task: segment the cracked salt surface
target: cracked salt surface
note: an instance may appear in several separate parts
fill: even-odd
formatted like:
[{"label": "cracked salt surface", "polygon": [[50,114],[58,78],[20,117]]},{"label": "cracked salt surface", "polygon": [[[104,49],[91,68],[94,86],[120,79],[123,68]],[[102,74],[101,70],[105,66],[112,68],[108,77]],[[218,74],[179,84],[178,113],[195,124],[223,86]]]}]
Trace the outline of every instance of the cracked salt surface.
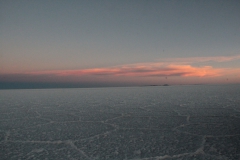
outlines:
[{"label": "cracked salt surface", "polygon": [[184,86],[154,87],[113,88],[85,89],[52,89],[30,90],[0,90],[0,156],[2,160],[13,159],[63,159],[100,160],[111,159],[122,160],[126,159],[135,160],[210,160],[214,159],[221,160],[235,160],[240,159],[240,85],[212,86],[208,86]]}]

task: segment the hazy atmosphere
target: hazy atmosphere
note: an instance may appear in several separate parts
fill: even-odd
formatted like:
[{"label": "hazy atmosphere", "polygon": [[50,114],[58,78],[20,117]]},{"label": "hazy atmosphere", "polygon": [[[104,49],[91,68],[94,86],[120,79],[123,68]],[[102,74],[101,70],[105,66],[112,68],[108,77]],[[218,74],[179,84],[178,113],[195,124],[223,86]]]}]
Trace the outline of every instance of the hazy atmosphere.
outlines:
[{"label": "hazy atmosphere", "polygon": [[179,84],[227,84],[240,83],[240,22],[239,18],[240,12],[240,1],[236,0],[204,0],[200,1],[178,0],[101,0],[73,0],[69,1],[61,0],[43,1],[29,0],[9,1],[0,0],[0,84],[1,88],[11,85],[39,85],[46,84],[50,86],[60,84],[67,86],[115,86]]},{"label": "hazy atmosphere", "polygon": [[0,160],[34,159],[69,160],[201,160],[240,160],[240,6],[240,0],[0,0]]}]

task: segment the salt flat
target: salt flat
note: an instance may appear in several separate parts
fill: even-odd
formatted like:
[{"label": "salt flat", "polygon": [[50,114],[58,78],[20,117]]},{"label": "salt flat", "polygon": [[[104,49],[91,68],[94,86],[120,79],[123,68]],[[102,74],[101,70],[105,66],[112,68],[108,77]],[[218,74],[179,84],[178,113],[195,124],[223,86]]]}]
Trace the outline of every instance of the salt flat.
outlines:
[{"label": "salt flat", "polygon": [[125,159],[154,160],[168,159],[171,160],[190,160],[194,159],[205,160],[211,159],[228,160],[233,160],[240,159],[240,85],[225,85],[221,86],[213,85],[206,85],[204,86],[166,86],[115,88],[63,89],[44,89],[22,90],[0,90],[0,156],[2,160],[13,159],[65,159],[98,160],[112,159],[121,160]]}]

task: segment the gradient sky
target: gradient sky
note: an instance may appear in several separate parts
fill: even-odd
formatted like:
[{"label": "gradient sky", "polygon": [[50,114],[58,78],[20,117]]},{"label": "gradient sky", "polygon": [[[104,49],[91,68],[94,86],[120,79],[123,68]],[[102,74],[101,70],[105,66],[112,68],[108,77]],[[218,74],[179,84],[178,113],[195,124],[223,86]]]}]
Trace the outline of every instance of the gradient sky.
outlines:
[{"label": "gradient sky", "polygon": [[127,85],[143,85],[179,84],[240,83],[240,0],[234,0],[147,0],[50,0],[0,0],[0,82],[36,82],[96,84]]}]

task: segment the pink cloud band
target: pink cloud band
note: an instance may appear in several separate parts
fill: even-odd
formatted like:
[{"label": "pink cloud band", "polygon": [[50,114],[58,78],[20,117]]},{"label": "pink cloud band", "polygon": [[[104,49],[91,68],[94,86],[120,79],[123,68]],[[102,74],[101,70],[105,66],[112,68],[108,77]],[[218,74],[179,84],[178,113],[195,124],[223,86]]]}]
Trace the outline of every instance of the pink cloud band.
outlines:
[{"label": "pink cloud band", "polygon": [[83,69],[73,70],[55,70],[41,71],[18,73],[0,74],[0,81],[54,81],[72,81],[76,82],[81,81],[89,81],[90,79],[94,81],[103,81],[110,80],[108,81],[129,80],[141,80],[137,77],[141,77],[150,78],[155,79],[152,77],[191,77],[210,77],[210,80],[212,77],[229,76],[235,78],[235,82],[240,82],[240,68],[215,68],[211,66],[203,66],[197,67],[190,64],[197,62],[213,61],[222,62],[231,61],[236,59],[240,59],[240,56],[230,56],[228,57],[209,57],[189,58],[171,59],[171,61],[167,62],[166,59],[161,62],[143,63],[123,65],[110,67],[100,68]]},{"label": "pink cloud band", "polygon": [[164,65],[157,63],[150,63],[152,64],[128,65],[115,67],[103,68],[84,69],[80,70],[64,70],[50,71],[30,72],[25,74],[36,75],[45,75],[66,76],[78,76],[76,77],[89,75],[94,76],[147,76],[145,77],[153,76],[190,76],[194,77],[215,76],[220,76],[222,70],[220,69],[215,69],[210,66],[196,67],[195,67],[188,65]]}]

